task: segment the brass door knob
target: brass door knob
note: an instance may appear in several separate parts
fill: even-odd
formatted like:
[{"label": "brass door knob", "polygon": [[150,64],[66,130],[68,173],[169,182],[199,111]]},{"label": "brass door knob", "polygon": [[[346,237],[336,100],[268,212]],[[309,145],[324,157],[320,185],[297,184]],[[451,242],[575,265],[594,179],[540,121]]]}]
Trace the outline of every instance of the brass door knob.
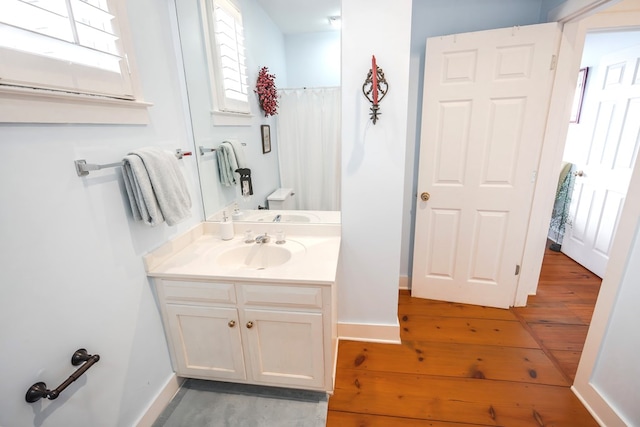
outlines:
[{"label": "brass door knob", "polygon": [[254,322],[251,321],[247,322],[246,326],[249,330],[250,329],[253,327],[253,323]]},{"label": "brass door knob", "polygon": [[232,328],[232,326],[233,328],[236,324],[235,320],[231,320],[228,322],[228,326]]},{"label": "brass door knob", "polygon": [[427,192],[422,192],[420,197],[422,201],[428,201],[430,198],[430,194]]}]

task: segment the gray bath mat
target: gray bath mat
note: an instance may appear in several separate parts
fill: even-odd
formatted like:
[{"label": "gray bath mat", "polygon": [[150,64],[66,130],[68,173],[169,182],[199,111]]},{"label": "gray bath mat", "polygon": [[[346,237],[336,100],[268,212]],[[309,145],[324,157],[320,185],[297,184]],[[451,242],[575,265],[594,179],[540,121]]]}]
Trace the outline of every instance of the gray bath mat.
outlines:
[{"label": "gray bath mat", "polygon": [[152,427],[317,427],[325,427],[328,404],[326,394],[319,392],[208,381],[188,379],[168,406],[154,423]]}]

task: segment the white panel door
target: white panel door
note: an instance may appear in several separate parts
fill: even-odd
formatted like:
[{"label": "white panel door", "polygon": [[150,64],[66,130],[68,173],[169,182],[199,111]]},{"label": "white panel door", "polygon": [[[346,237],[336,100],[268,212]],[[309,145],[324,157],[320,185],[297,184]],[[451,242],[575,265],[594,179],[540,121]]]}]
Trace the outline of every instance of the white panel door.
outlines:
[{"label": "white panel door", "polygon": [[575,168],[583,172],[576,176],[568,223],[561,251],[602,278],[604,275],[615,233],[640,145],[640,45],[605,56],[601,61],[593,78],[581,117],[582,126],[587,126],[583,139],[586,147],[584,161]]},{"label": "white panel door", "polygon": [[166,304],[167,316],[171,338],[170,342],[174,348],[176,371],[181,376],[201,378],[246,380],[246,375],[238,317],[236,308],[187,306],[172,304]]},{"label": "white panel door", "polygon": [[[523,252],[538,163],[543,139],[559,35],[557,23],[550,23],[431,38],[427,40],[414,254],[412,278],[412,296],[506,308],[513,304],[518,278],[516,274]],[[424,201],[421,196],[429,193],[430,198]]]}]

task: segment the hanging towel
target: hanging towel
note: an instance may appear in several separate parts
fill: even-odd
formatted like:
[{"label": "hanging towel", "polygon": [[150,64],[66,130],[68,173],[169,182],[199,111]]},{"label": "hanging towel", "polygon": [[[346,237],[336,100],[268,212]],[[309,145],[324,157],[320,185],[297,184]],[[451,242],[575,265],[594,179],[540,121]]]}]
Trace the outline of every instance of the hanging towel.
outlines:
[{"label": "hanging towel", "polygon": [[173,153],[152,147],[147,147],[130,152],[123,160],[123,171],[125,186],[134,217],[134,219],[143,221],[147,225],[154,226],[166,221],[169,226],[177,224],[191,215],[191,199],[177,159]]},{"label": "hanging towel", "polygon": [[231,144],[235,155],[237,164],[237,168],[236,169],[240,168],[244,169],[248,168],[245,155],[244,150],[241,143],[237,141],[224,141]]},{"label": "hanging towel", "polygon": [[224,185],[228,187],[236,184],[237,182],[234,172],[238,169],[237,159],[232,144],[225,141],[219,145],[216,151],[217,155],[218,170],[220,182]]},{"label": "hanging towel", "polygon": [[251,177],[251,170],[248,168],[243,148],[241,143],[237,141],[230,141],[231,146],[232,144],[238,167],[234,171],[240,175],[240,192],[243,197],[247,198],[253,194],[252,184]]},{"label": "hanging towel", "polygon": [[572,167],[572,163],[567,162],[563,162],[562,165],[557,185],[556,195],[558,194],[562,186]]},{"label": "hanging towel", "polygon": [[[235,185],[240,181],[241,182],[240,191],[243,196],[247,197],[253,194],[251,179],[251,172],[247,165],[244,150],[241,143],[236,141],[224,141],[217,149],[217,158],[219,178],[221,183],[227,187]],[[240,178],[235,177],[237,172]]]}]

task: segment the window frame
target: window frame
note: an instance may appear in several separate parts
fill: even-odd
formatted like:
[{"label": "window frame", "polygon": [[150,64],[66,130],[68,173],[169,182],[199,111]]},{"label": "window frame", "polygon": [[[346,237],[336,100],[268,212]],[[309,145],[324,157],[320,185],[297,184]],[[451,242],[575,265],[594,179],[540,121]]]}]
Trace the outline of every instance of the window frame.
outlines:
[{"label": "window frame", "polygon": [[[61,89],[52,88],[35,81],[30,86],[20,85],[0,84],[0,123],[57,123],[90,124],[149,124],[148,108],[151,104],[143,100],[142,91],[138,78],[133,46],[127,14],[125,0],[108,0],[110,13],[114,15],[118,24],[116,31],[123,49],[122,56],[126,59],[129,83],[132,94],[131,99],[123,99],[113,96],[77,93]],[[39,61],[36,54],[25,54],[29,61]],[[45,64],[51,60],[45,59],[40,63]]]},{"label": "window frame", "polygon": [[[226,108],[226,100],[223,75],[221,61],[221,55],[217,47],[213,14],[214,2],[220,0],[200,0],[200,12],[202,23],[203,37],[205,46],[211,93],[212,107],[211,114],[213,125],[220,126],[251,126],[253,117],[250,97],[251,90],[249,89],[248,76],[247,77],[247,93],[246,112],[236,111],[231,108]],[[232,6],[240,17],[241,22],[243,19],[242,11],[238,3],[234,0],[222,0]],[[246,59],[246,45],[244,45],[245,53]],[[232,100],[233,105],[238,101]]]}]

